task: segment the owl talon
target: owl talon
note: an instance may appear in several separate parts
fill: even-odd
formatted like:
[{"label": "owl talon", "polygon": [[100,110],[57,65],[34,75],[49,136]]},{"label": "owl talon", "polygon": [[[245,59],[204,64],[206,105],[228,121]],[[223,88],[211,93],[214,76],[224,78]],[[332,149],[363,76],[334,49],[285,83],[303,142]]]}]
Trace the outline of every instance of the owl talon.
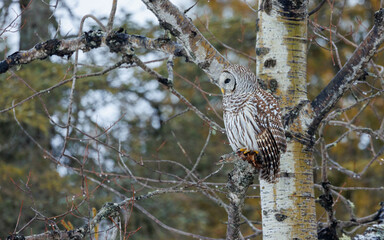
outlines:
[{"label": "owl talon", "polygon": [[241,148],[238,150],[244,154],[244,155],[250,152],[250,150],[248,150],[245,148]]},{"label": "owl talon", "polygon": [[237,154],[241,159],[250,163],[255,167],[258,169],[261,169],[262,167],[261,154],[260,156],[258,151],[253,151],[245,150],[244,152],[244,149],[239,149],[239,150],[237,153]]},{"label": "owl talon", "polygon": [[259,151],[254,151],[248,150],[245,148],[240,148],[239,151],[240,152],[245,155],[246,155],[250,153],[260,154],[259,153]]}]

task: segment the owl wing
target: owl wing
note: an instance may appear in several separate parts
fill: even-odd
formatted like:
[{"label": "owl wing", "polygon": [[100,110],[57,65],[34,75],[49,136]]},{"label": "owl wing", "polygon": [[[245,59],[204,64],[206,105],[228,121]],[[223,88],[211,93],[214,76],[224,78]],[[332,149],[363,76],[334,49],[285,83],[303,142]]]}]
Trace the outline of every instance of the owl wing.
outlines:
[{"label": "owl wing", "polygon": [[255,119],[261,131],[256,137],[259,150],[262,157],[262,166],[260,176],[268,182],[273,182],[279,173],[280,159],[280,153],[286,151],[286,143],[284,130],[282,125],[280,112],[278,104],[275,98],[270,94],[260,90],[254,97],[254,106],[256,106],[256,110]]},{"label": "owl wing", "polygon": [[260,153],[262,157],[262,167],[260,173],[261,178],[262,178],[269,182],[273,182],[277,176],[279,172],[280,160],[280,155],[278,147],[269,128],[265,128],[262,133],[257,136],[257,145],[258,143]]},{"label": "owl wing", "polygon": [[255,102],[257,115],[260,123],[264,128],[268,128],[276,142],[279,149],[282,154],[286,151],[286,142],[285,133],[283,125],[279,106],[277,101],[275,97],[267,92],[259,89],[254,96],[253,102]]}]

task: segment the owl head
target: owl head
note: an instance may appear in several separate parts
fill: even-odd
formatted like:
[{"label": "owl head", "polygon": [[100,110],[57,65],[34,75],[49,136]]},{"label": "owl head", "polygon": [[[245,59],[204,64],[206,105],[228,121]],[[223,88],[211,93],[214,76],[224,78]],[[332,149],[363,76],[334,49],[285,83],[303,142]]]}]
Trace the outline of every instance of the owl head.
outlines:
[{"label": "owl head", "polygon": [[230,95],[238,93],[241,93],[249,91],[254,91],[257,87],[258,83],[255,75],[251,71],[244,67],[240,65],[231,65],[224,69],[219,78],[218,85],[222,91],[223,95]]}]

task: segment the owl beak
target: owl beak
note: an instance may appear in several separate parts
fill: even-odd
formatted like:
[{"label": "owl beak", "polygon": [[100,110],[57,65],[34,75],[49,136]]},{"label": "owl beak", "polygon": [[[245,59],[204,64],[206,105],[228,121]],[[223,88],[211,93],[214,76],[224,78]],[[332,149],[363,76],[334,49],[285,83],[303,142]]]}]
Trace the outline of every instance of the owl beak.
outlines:
[{"label": "owl beak", "polygon": [[224,90],[225,89],[221,88],[220,87],[222,94],[224,94]]}]

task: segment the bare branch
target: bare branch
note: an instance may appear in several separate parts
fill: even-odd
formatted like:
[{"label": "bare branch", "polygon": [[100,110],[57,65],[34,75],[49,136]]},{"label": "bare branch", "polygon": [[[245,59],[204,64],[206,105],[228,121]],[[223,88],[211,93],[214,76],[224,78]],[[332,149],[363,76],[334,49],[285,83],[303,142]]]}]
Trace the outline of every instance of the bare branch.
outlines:
[{"label": "bare branch", "polygon": [[228,212],[227,240],[240,239],[240,233],[239,229],[240,223],[241,213],[247,189],[252,184],[254,176],[256,169],[252,165],[248,164],[248,162],[237,159],[233,170],[229,175],[227,186],[229,192],[228,192],[227,196],[230,202]]},{"label": "bare branch", "polygon": [[310,16],[320,10],[321,8],[327,0],[322,0],[315,8],[308,13],[308,16]]},{"label": "bare branch", "polygon": [[112,5],[112,7],[108,21],[107,27],[107,31],[110,32],[112,31],[114,20],[116,12],[117,6],[117,0],[113,0]]},{"label": "bare branch", "polygon": [[68,39],[58,40],[60,39],[52,39],[42,43],[35,45],[35,47],[29,50],[15,52],[4,60],[0,62],[0,74],[7,72],[12,67],[23,64],[27,64],[35,60],[41,60],[51,56],[70,57],[78,49],[84,52],[103,46],[105,41],[112,52],[117,52],[119,51],[125,53],[125,48],[141,48],[160,51],[172,54],[177,57],[183,56],[187,56],[181,45],[173,41],[161,39],[153,39],[136,35],[131,35],[120,32],[113,32],[107,38],[105,32],[99,31],[87,31],[79,37]]},{"label": "bare branch", "polygon": [[215,82],[218,78],[223,68],[230,63],[211,45],[194,25],[190,19],[168,0],[158,1],[142,0],[145,5],[155,14],[158,19],[161,26],[165,29],[170,31],[183,45],[190,61],[194,62],[196,64],[211,77],[211,81]]},{"label": "bare branch", "polygon": [[175,89],[173,87],[173,82],[166,78],[161,75],[144,64],[139,58],[134,55],[132,56],[131,56],[133,61],[140,67],[145,71],[154,76],[159,82],[167,87],[168,87],[169,91],[174,95],[181,101],[187,105],[189,109],[195,112],[202,120],[206,122],[216,130],[221,131],[223,134],[226,130],[223,128],[204,114],[192,104],[182,95]]},{"label": "bare branch", "polygon": [[[84,237],[84,233],[81,231],[85,229],[79,229],[75,231],[51,231],[39,234],[31,235],[32,236],[27,236],[24,238],[21,239],[32,240],[52,240],[61,239],[65,240],[76,239],[81,239]],[[15,236],[11,236],[14,237],[9,239],[17,239],[19,238],[15,238]]]},{"label": "bare branch", "polygon": [[379,46],[384,40],[384,9],[382,9],[375,13],[375,25],[347,62],[331,81],[311,103],[311,104],[315,117],[309,127],[308,130],[309,135],[313,136],[321,121],[330,110],[331,110],[341,97],[349,88],[352,83],[360,78],[364,72],[363,70],[374,54],[376,53]]},{"label": "bare branch", "polygon": [[375,224],[367,229],[363,234],[355,236],[353,239],[354,240],[372,240],[383,239],[384,237],[384,224]]},{"label": "bare branch", "polygon": [[182,235],[199,239],[206,240],[217,240],[219,239],[207,237],[179,230],[180,229],[176,229],[165,224],[150,213],[147,211],[141,206],[137,204],[135,204],[134,207],[138,209],[148,217],[154,221],[156,223],[165,229],[166,229],[172,232]]}]

